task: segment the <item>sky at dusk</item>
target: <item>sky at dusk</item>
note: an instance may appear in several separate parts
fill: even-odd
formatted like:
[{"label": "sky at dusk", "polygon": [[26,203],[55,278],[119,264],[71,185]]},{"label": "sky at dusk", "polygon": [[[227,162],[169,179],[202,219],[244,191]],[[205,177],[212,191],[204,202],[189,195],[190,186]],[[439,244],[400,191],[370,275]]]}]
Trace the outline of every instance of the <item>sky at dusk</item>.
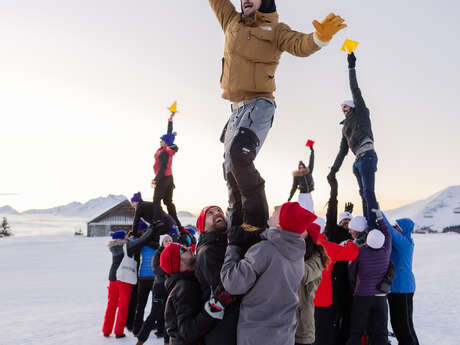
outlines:
[{"label": "sky at dusk", "polygon": [[[206,203],[226,206],[227,192],[221,169],[223,146],[218,140],[230,112],[229,103],[220,98],[219,78],[224,44],[224,36],[207,1],[35,0],[16,0],[0,2],[0,30],[1,34],[0,75],[1,153],[0,206],[8,204],[19,210],[50,207],[109,194],[131,195],[139,189],[147,200],[152,197],[153,156],[166,129],[169,105],[177,99],[179,111],[175,120],[179,150],[174,159],[175,202],[178,209],[198,212]],[[356,52],[358,81],[371,115],[379,163],[376,178],[376,193],[382,209],[391,209],[426,197],[448,186],[460,184],[460,78],[458,38],[460,34],[459,3],[450,1],[319,1],[277,0],[280,19],[296,30],[308,33],[313,31],[312,21],[333,12],[344,17],[349,27],[336,35],[330,45],[307,58],[297,58],[284,53],[277,71],[276,112],[273,127],[256,161],[256,166],[265,179],[268,202],[272,207],[287,200],[292,182],[292,173],[300,159],[308,161],[305,143],[308,137],[316,141],[314,208],[322,214],[329,194],[326,176],[338,151],[341,135],[341,102],[351,97],[349,89],[346,54],[339,49],[346,37],[360,42]],[[338,174],[340,203],[350,200],[359,204],[358,186],[352,171],[353,156],[350,152]]]}]

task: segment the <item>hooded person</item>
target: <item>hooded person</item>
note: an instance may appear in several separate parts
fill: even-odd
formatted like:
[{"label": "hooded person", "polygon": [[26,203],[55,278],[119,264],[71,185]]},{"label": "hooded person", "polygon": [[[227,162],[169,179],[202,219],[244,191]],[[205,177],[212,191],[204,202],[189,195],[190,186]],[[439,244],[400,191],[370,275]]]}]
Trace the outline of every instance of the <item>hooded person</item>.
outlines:
[{"label": "hooded person", "polygon": [[311,212],[314,212],[313,204],[313,200],[310,193],[314,190],[314,183],[312,175],[313,170],[314,166],[314,152],[313,145],[310,146],[310,158],[308,168],[301,160],[298,165],[298,170],[293,172],[293,182],[288,200],[290,202],[297,189],[299,189],[299,197],[298,201],[300,205]]},{"label": "hooded person", "polygon": [[[208,206],[203,208],[196,222],[196,226],[200,233],[200,238],[197,249],[195,274],[200,284],[203,301],[209,300],[210,296],[215,296],[225,291],[222,285],[220,274],[227,247],[227,224],[225,216],[221,208],[217,206]],[[215,325],[205,336],[204,343],[207,345],[236,345],[236,334],[239,310],[237,301],[227,307],[225,313],[223,320],[216,321]]]},{"label": "hooded person", "polygon": [[394,279],[391,286],[391,291],[388,295],[388,301],[390,313],[390,320],[394,334],[400,344],[405,344],[418,345],[419,343],[414,327],[413,320],[413,297],[415,292],[416,286],[415,278],[412,269],[412,265],[414,249],[414,242],[411,235],[414,229],[414,222],[408,218],[397,219],[393,227],[384,214],[383,216],[386,224],[390,231],[392,240],[392,249],[390,259],[395,268],[394,273]]},{"label": "hooded person", "polygon": [[241,13],[237,12],[230,0],[208,0],[225,35],[225,46],[220,81],[223,92],[222,97],[231,102],[232,113],[221,136],[221,141],[224,145],[224,174],[229,191],[228,226],[241,225],[247,231],[266,228],[268,216],[268,206],[265,193],[265,182],[254,165],[254,161],[264,142],[272,125],[276,106],[273,93],[275,89],[275,73],[283,51],[299,57],[307,57],[326,46],[335,34],[346,26],[343,19],[333,14],[328,15],[322,23],[314,21],[315,33],[306,34],[291,30],[289,26],[279,22],[274,0],[241,0]]},{"label": "hooded person", "polygon": [[[332,341],[334,345],[345,345],[349,337],[351,314],[351,308],[353,296],[348,275],[348,261],[337,261],[334,265],[331,273],[332,291],[332,304],[334,307],[332,313],[332,318],[333,330]],[[338,183],[334,174],[328,180],[331,187],[326,216],[326,222],[325,233],[327,240],[339,244],[351,240],[352,237],[348,230],[349,223],[353,217],[352,213],[354,205],[350,202],[346,203],[344,211],[338,215]]]},{"label": "hooded person", "polygon": [[[154,233],[154,228],[150,228],[143,233],[143,235],[139,238],[128,241],[126,232],[122,230],[111,233],[112,238],[107,245],[112,255],[112,264],[109,271],[108,302],[102,330],[104,336],[108,337],[112,332],[115,324],[114,334],[118,338],[125,337],[124,330],[127,318],[130,301],[132,285],[117,279],[117,271],[121,264],[125,253],[130,257],[139,252],[143,246],[152,241]],[[115,313],[116,315],[116,324],[115,321]]]},{"label": "hooded person", "polygon": [[315,308],[313,302],[316,290],[321,282],[322,276],[322,272],[327,266],[329,259],[323,246],[314,242],[311,236],[308,235],[308,232],[304,232],[301,237],[305,239],[306,249],[304,257],[305,267],[305,272],[299,288],[299,306],[297,310],[297,327],[295,337],[295,345],[308,345],[314,343],[315,339],[315,325],[314,312]]},{"label": "hooded person", "polygon": [[280,206],[275,207],[275,211],[268,221],[270,228],[261,234],[262,240],[250,247],[243,258],[239,246],[238,238],[233,238],[229,233],[229,242],[221,272],[221,280],[226,291],[233,295],[244,295],[241,300],[239,317],[237,329],[237,345],[268,344],[275,345],[294,344],[296,328],[296,312],[299,302],[298,291],[304,272],[304,266],[305,242],[301,237],[308,225],[315,221],[316,215],[304,209],[296,202],[288,202]]},{"label": "hooded person", "polygon": [[181,224],[178,218],[175,206],[173,202],[173,191],[175,187],[174,182],[172,168],[173,158],[179,149],[174,143],[176,134],[173,130],[173,119],[175,113],[171,113],[168,123],[167,133],[161,136],[160,147],[155,154],[155,158],[154,169],[155,177],[152,182],[152,185],[155,189],[153,199],[154,214],[153,217],[157,220],[161,212],[161,200],[166,205],[168,213],[174,220],[177,226],[181,229]]},{"label": "hooded person", "polygon": [[165,283],[168,293],[165,312],[165,327],[170,339],[171,345],[199,345],[202,341],[202,337],[210,331],[214,325],[215,321],[223,318],[225,311],[225,306],[212,299],[202,304],[200,286],[194,274],[195,260],[194,254],[190,248],[186,248],[176,243],[170,243],[163,251],[160,257],[160,266],[168,277]]},{"label": "hooded person", "polygon": [[332,167],[328,178],[337,173],[341,166],[345,157],[350,149],[356,157],[353,166],[353,172],[357,180],[363,207],[363,215],[366,217],[370,230],[376,226],[376,219],[375,214],[370,210],[378,208],[378,204],[375,194],[375,174],[377,170],[377,162],[378,160],[374,145],[374,137],[371,124],[370,116],[370,112],[365,103],[358,85],[355,67],[357,61],[353,52],[347,56],[349,72],[350,87],[353,98],[353,100],[344,101],[341,106],[345,119],[339,124],[343,125],[340,148]]},{"label": "hooded person", "polygon": [[[383,219],[383,213],[379,210],[374,209],[380,230],[376,229],[370,230],[367,236],[366,244],[359,248],[359,257],[349,265],[350,281],[354,282],[350,337],[347,344],[350,345],[360,345],[362,335],[366,332],[370,343],[377,345],[384,345],[388,344],[388,333],[387,329],[388,319],[388,311],[386,291],[381,288],[381,284],[388,270],[390,263],[390,256],[392,249],[392,238],[387,225]],[[352,228],[353,218],[349,226]]]}]

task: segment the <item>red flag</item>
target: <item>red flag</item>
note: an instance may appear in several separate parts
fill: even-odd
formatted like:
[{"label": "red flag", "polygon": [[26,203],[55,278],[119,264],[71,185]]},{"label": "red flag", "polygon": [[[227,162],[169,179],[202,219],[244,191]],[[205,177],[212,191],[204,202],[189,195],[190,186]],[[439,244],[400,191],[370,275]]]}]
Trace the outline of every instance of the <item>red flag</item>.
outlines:
[{"label": "red flag", "polygon": [[311,140],[308,140],[306,144],[307,147],[313,147],[313,146],[315,142]]}]

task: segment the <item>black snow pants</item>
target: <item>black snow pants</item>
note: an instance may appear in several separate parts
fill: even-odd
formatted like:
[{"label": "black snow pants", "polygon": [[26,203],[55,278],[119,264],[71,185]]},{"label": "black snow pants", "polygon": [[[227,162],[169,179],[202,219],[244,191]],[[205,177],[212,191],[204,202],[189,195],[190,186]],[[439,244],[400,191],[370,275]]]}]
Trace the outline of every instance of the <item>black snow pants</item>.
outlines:
[{"label": "black snow pants", "polygon": [[162,212],[161,205],[161,200],[166,205],[168,213],[174,220],[177,226],[181,228],[181,224],[179,220],[177,215],[176,208],[173,202],[173,191],[175,187],[173,177],[172,175],[168,176],[163,176],[157,184],[155,188],[153,199],[154,215],[154,220],[158,220]]},{"label": "black snow pants", "polygon": [[333,309],[333,305],[328,307],[315,307],[314,317],[315,321],[315,340],[314,345],[332,345],[334,328],[333,322],[334,318]]},{"label": "black snow pants", "polygon": [[136,309],[133,326],[133,332],[135,335],[138,334],[141,328],[144,321],[144,313],[145,307],[147,303],[149,295],[152,289],[153,284],[153,280],[139,279],[138,282],[137,300]]},{"label": "black snow pants", "polygon": [[399,345],[419,345],[418,339],[415,332],[413,322],[413,293],[390,293],[388,296],[388,301],[390,312],[390,320],[394,333]]},{"label": "black snow pants", "polygon": [[363,334],[367,332],[368,340],[371,345],[388,345],[388,331],[387,327],[388,321],[388,313],[387,296],[354,296],[352,307],[351,326],[350,337],[347,343],[349,345],[361,345],[361,338]]}]

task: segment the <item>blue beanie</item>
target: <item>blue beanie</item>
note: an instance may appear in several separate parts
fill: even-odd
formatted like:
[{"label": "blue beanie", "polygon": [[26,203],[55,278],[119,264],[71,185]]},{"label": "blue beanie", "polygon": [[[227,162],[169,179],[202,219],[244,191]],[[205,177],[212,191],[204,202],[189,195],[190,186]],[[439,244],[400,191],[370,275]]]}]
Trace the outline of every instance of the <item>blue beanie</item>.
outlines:
[{"label": "blue beanie", "polygon": [[149,226],[142,220],[140,220],[137,228],[137,231],[141,231],[147,228]]},{"label": "blue beanie", "polygon": [[120,231],[112,232],[110,234],[113,240],[114,239],[124,239],[126,235],[126,232],[122,230],[118,230]]},{"label": "blue beanie", "polygon": [[131,199],[131,202],[138,202],[142,201],[142,199],[141,192],[136,192],[138,193],[135,193]]},{"label": "blue beanie", "polygon": [[174,132],[172,133],[168,133],[161,136],[161,140],[166,141],[164,142],[168,145],[166,146],[170,146],[174,144],[175,138],[177,134],[178,133]]},{"label": "blue beanie", "polygon": [[192,225],[189,225],[185,226],[185,228],[186,229],[193,235],[195,235],[197,233],[197,229],[193,226]]}]

